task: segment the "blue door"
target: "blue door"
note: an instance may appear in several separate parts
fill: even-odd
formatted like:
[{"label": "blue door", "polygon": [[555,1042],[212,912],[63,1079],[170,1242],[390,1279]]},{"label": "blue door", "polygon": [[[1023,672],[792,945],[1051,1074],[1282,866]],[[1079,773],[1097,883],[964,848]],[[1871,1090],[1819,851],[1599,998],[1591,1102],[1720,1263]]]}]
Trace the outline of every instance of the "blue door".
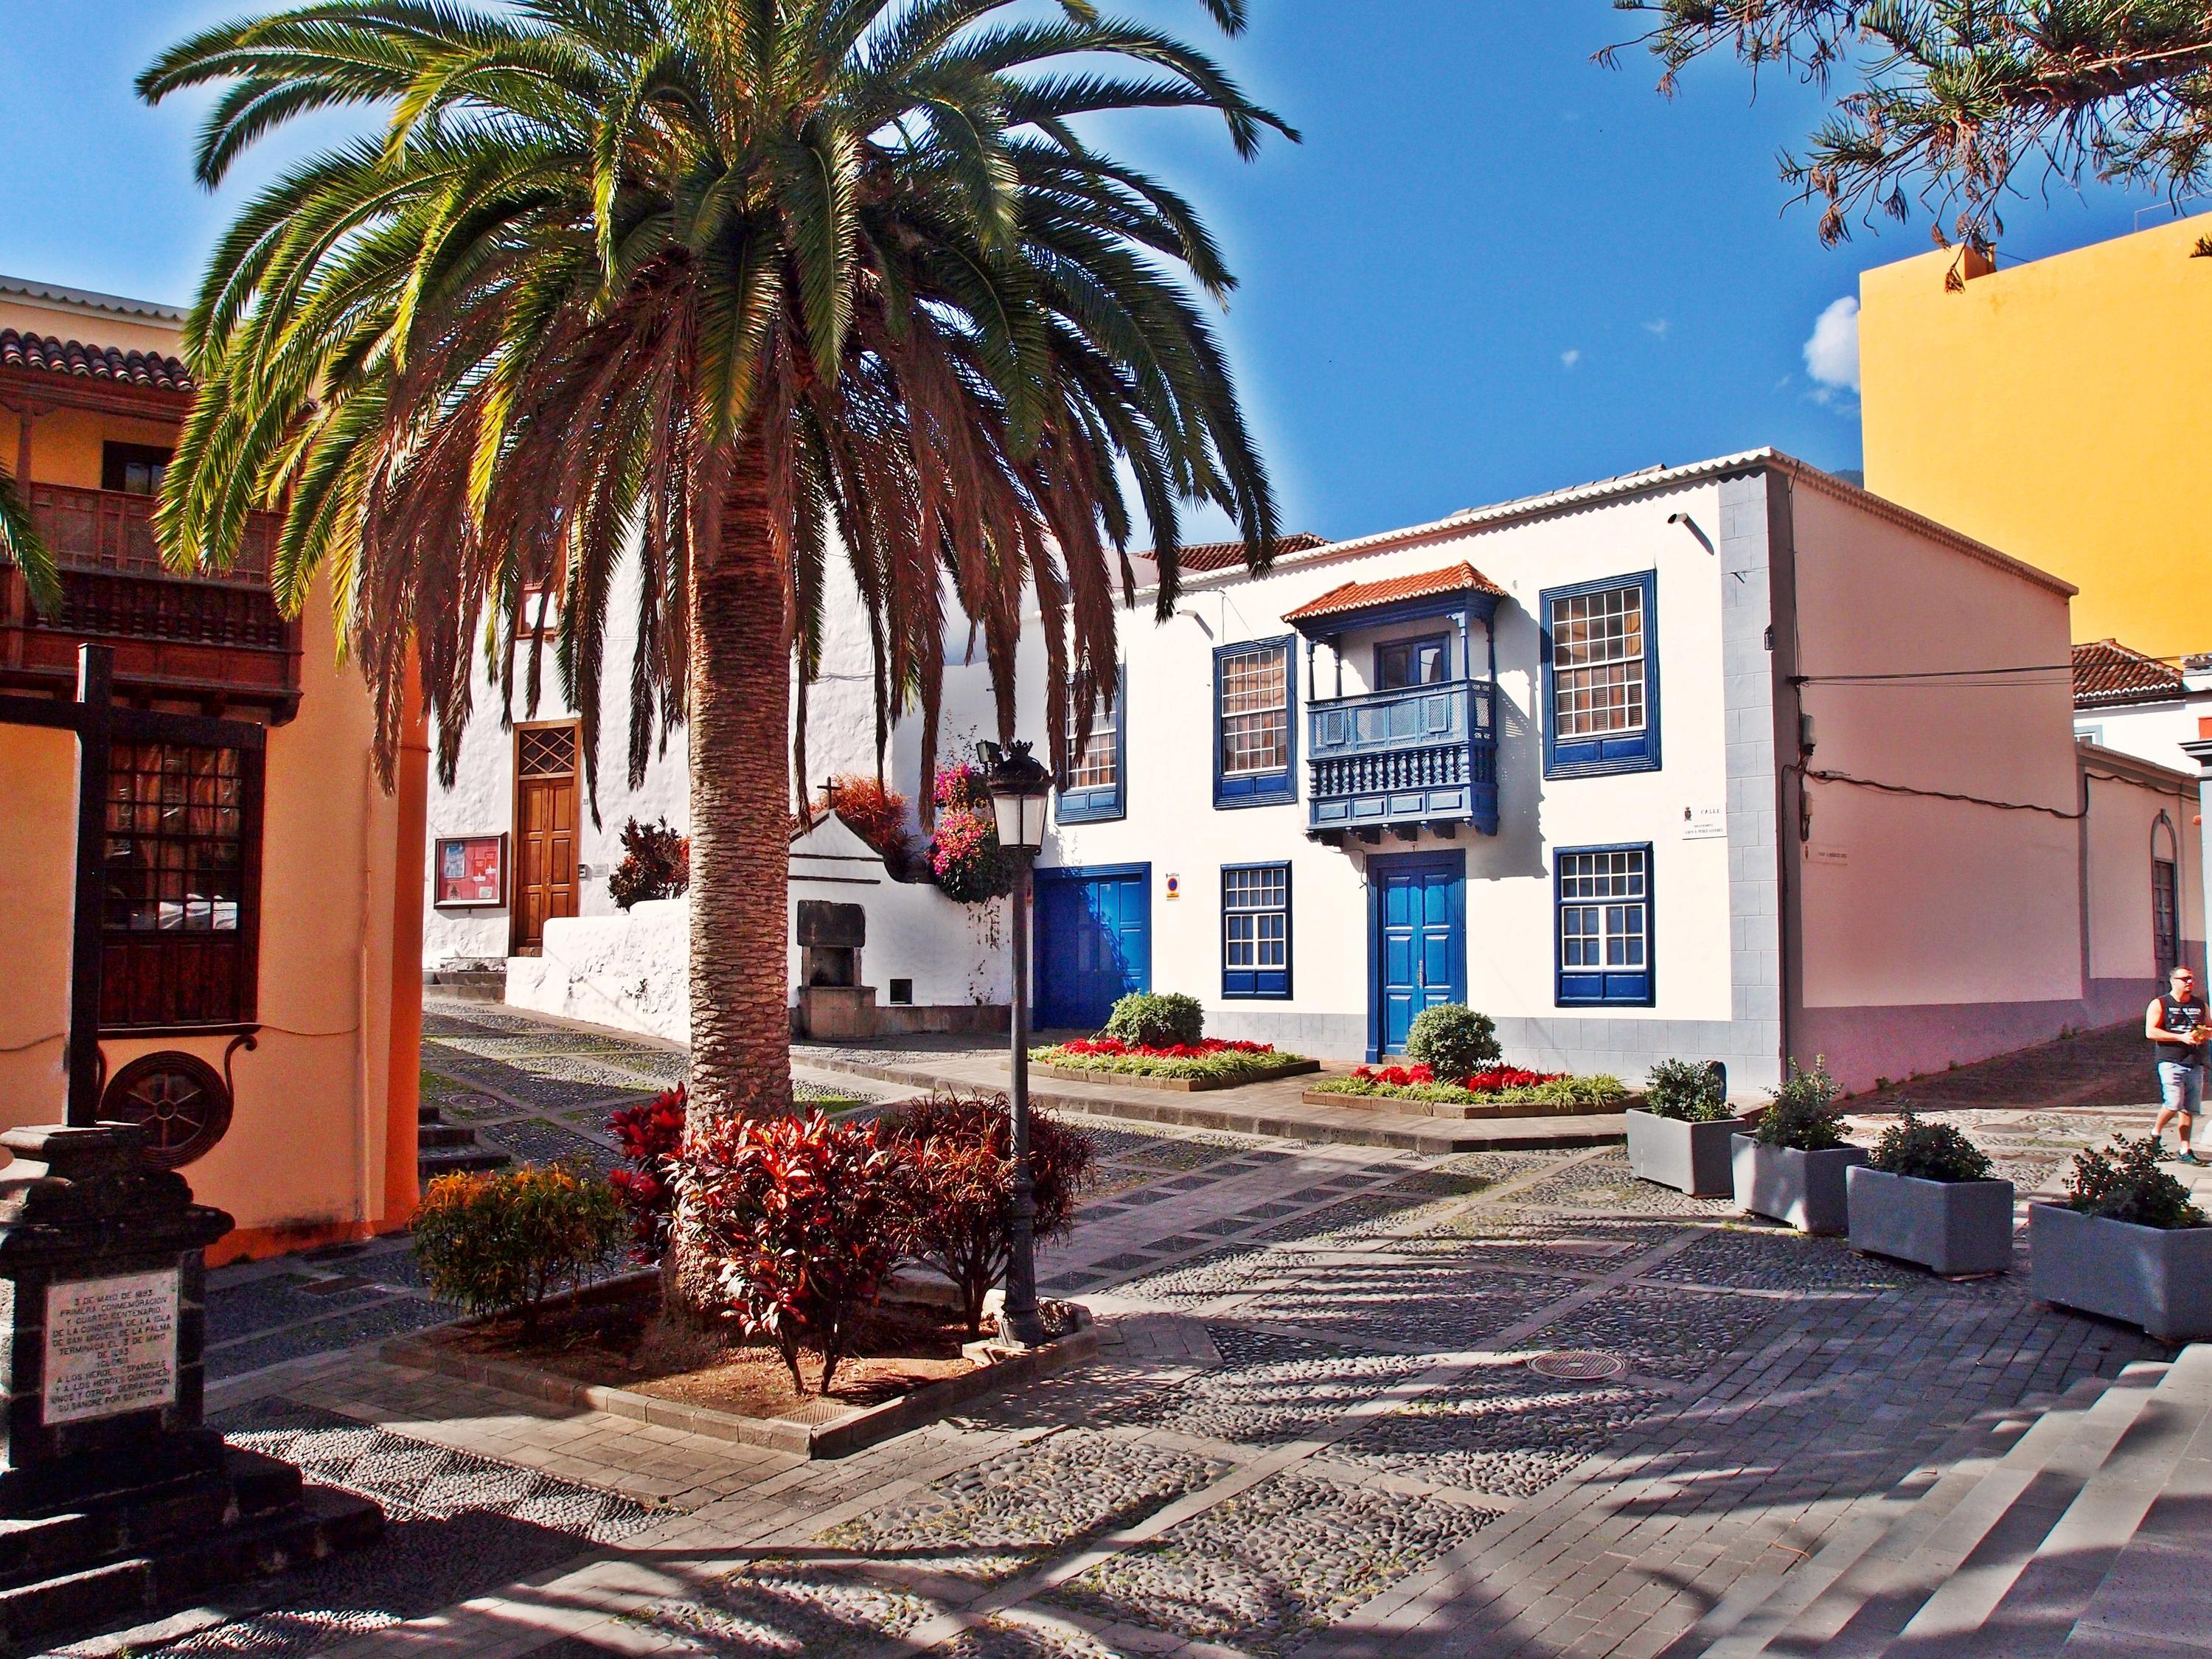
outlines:
[{"label": "blue door", "polygon": [[1413,1018],[1427,1007],[1466,999],[1464,854],[1455,852],[1376,856],[1368,860],[1371,902],[1370,959],[1373,981],[1369,1058],[1402,1053]]},{"label": "blue door", "polygon": [[1036,1024],[1042,1028],[1100,1029],[1121,995],[1150,990],[1150,865],[1039,871],[1036,877]]}]

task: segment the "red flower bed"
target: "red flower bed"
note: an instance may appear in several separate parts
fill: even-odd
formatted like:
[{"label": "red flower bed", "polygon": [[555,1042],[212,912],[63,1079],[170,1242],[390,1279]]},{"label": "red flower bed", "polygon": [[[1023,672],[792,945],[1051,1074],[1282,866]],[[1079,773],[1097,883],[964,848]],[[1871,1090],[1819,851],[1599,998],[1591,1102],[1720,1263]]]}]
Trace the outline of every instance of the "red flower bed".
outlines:
[{"label": "red flower bed", "polygon": [[1063,1051],[1070,1054],[1116,1057],[1127,1056],[1170,1059],[1193,1059],[1224,1053],[1273,1054],[1273,1045],[1206,1037],[1196,1044],[1145,1045],[1130,1044],[1116,1038],[1101,1037],[1072,1040],[1060,1046]]},{"label": "red flower bed", "polygon": [[[1455,1084],[1474,1093],[1492,1093],[1515,1089],[1535,1086],[1563,1079],[1566,1073],[1548,1073],[1510,1066],[1489,1067]],[[1427,1064],[1408,1066],[1358,1066],[1354,1074],[1356,1080],[1400,1087],[1432,1085],[1438,1081]]]}]

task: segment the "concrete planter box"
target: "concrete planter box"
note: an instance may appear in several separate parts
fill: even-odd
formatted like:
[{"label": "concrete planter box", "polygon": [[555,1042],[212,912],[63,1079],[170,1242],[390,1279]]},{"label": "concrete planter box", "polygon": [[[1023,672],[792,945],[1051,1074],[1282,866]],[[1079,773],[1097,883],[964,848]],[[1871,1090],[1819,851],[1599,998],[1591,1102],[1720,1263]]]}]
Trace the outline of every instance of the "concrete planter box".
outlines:
[{"label": "concrete planter box", "polygon": [[1917,1263],[1945,1277],[2008,1272],[2012,1260],[2014,1187],[2008,1181],[1990,1180],[1945,1182],[1892,1174],[1856,1164],[1846,1170],[1850,1240],[1853,1249]]},{"label": "concrete planter box", "polygon": [[1812,1152],[1764,1145],[1739,1132],[1731,1139],[1734,1196],[1740,1209],[1784,1222],[1811,1235],[1845,1234],[1850,1224],[1845,1171],[1868,1158],[1865,1147],[1846,1146]]},{"label": "concrete planter box", "polygon": [[1628,1157],[1634,1176],[1698,1197],[1726,1197],[1733,1192],[1731,1139],[1746,1127],[1745,1119],[1726,1119],[1694,1122],[1665,1117],[1633,1108],[1626,1113]]},{"label": "concrete planter box", "polygon": [[2212,1227],[2162,1230],[2078,1212],[2062,1206],[2038,1203],[2030,1206],[2031,1292],[2037,1299],[2133,1323],[2163,1342],[2181,1343],[2212,1338]]}]

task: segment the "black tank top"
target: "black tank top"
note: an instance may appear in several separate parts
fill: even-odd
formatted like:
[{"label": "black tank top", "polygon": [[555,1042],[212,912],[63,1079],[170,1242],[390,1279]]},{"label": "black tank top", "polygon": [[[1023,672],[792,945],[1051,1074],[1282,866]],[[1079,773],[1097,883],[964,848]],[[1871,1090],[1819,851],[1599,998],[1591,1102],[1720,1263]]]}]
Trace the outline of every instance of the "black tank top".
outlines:
[{"label": "black tank top", "polygon": [[[2162,994],[2159,999],[2160,1030],[2181,1035],[2208,1023],[2208,1009],[2205,1001],[2198,998],[2185,1002],[2177,1001],[2172,995]],[[2151,1044],[2156,1060],[2178,1063],[2190,1063],[2203,1067],[2208,1059],[2204,1049],[2185,1050],[2172,1043],[2155,1042]]]}]

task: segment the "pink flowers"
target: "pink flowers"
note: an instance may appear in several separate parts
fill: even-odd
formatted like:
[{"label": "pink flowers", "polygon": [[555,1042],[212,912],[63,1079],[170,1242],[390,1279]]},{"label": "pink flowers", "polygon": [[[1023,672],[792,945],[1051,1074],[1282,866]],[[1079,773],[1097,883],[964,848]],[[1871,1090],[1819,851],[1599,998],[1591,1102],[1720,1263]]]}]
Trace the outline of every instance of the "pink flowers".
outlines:
[{"label": "pink flowers", "polygon": [[[1516,1089],[1533,1087],[1561,1079],[1566,1073],[1548,1073],[1510,1066],[1493,1066],[1474,1073],[1456,1084],[1472,1093],[1496,1093]],[[1354,1073],[1355,1080],[1397,1087],[1430,1085],[1437,1082],[1429,1065],[1418,1064],[1410,1066],[1394,1065],[1379,1067],[1359,1066]]]},{"label": "pink flowers", "polygon": [[1194,1059],[1223,1053],[1251,1054],[1273,1054],[1273,1045],[1206,1037],[1198,1044],[1142,1045],[1130,1044],[1115,1037],[1072,1039],[1061,1046],[1062,1051],[1071,1054],[1108,1057],[1134,1057],[1170,1059]]}]

